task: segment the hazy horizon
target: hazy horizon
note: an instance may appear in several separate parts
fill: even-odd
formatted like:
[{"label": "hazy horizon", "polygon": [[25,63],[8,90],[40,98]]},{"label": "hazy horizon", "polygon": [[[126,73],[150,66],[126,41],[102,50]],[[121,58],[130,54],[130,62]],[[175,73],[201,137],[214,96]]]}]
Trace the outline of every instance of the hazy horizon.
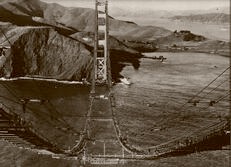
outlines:
[{"label": "hazy horizon", "polygon": [[[109,8],[117,8],[135,10],[206,10],[214,8],[220,8],[227,7],[231,6],[229,0],[146,0],[142,1],[138,0],[109,0]],[[42,0],[42,1],[50,3],[56,3],[69,7],[79,7],[94,8],[94,4],[95,0]]]}]

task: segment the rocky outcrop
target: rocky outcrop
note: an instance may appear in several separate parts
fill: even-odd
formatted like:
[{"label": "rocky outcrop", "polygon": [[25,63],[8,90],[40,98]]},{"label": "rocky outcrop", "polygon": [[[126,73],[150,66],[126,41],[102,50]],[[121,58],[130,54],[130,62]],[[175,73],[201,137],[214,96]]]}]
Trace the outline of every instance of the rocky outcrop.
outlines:
[{"label": "rocky outcrop", "polygon": [[[21,32],[17,39],[14,38],[10,40],[12,44],[11,51],[8,50],[8,54],[6,55],[6,59],[2,58],[0,75],[4,77],[15,77],[32,76],[48,78],[53,78],[61,80],[73,80],[80,81],[84,78],[90,81],[92,76],[93,44],[91,39],[89,43],[83,40],[86,34],[78,34],[71,37],[65,36],[60,34],[52,28],[45,27],[35,28],[29,28],[25,31]],[[123,63],[130,63],[135,68],[139,68],[139,60],[142,56],[140,53],[128,47],[114,37],[110,37],[110,52],[111,62],[112,78],[116,81],[121,76],[120,73],[124,67]],[[93,38],[93,34],[88,35],[89,39]]]},{"label": "rocky outcrop", "polygon": [[32,29],[18,38],[13,44],[10,55],[9,54],[8,59],[12,61],[7,61],[6,67],[10,62],[12,68],[10,77],[17,77],[29,75],[36,75],[51,78],[63,79],[68,80],[80,80],[83,78],[90,78],[91,74],[92,62],[92,56],[91,52],[87,49],[85,45],[73,39],[61,35],[54,30],[50,28],[38,28],[36,29]]}]

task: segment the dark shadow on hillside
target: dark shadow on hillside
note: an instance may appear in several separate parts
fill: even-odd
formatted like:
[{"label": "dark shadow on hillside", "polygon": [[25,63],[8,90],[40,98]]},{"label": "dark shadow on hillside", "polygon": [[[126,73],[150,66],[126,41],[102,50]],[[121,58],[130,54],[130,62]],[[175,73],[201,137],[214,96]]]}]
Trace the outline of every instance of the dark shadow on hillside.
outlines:
[{"label": "dark shadow on hillside", "polygon": [[10,22],[16,25],[21,26],[46,26],[46,24],[38,23],[34,21],[33,20],[31,16],[26,16],[15,14],[12,12],[8,10],[1,6],[0,7],[0,21],[6,22]]},{"label": "dark shadow on hillside", "polygon": [[140,66],[140,58],[142,58],[142,55],[140,54],[132,54],[127,52],[116,50],[112,50],[110,51],[111,69],[112,79],[116,82],[118,82],[120,78],[122,78],[124,77],[120,74],[125,66],[127,65],[125,64],[131,64],[135,70],[138,70]]},{"label": "dark shadow on hillside", "polygon": [[184,149],[178,150],[174,152],[161,156],[166,158],[169,157],[185,156],[185,155],[199,152],[208,151],[225,150],[227,146],[230,150],[230,134],[226,134],[225,132],[220,135],[217,135],[207,139],[197,144],[186,147]]},{"label": "dark shadow on hillside", "polygon": [[[126,65],[132,65],[135,70],[138,70],[140,66],[140,59],[144,56],[140,53],[133,53],[121,50],[114,49],[110,49],[110,58],[111,70],[112,80],[115,82],[119,82],[121,77],[122,79],[123,77],[121,74],[122,71],[125,66],[126,68]],[[85,46],[92,54],[93,56],[93,52],[94,48],[88,44],[84,43],[83,43]],[[123,46],[127,47],[126,45],[115,38],[112,39],[115,39],[120,44]],[[76,41],[80,42],[77,38],[68,37]],[[90,81],[90,78],[87,79]]]},{"label": "dark shadow on hillside", "polygon": [[16,14],[8,10],[1,6],[0,7],[0,21],[5,22],[9,22],[18,26],[35,26],[39,27],[42,26],[46,26],[54,28],[55,30],[61,34],[66,36],[70,35],[74,33],[76,33],[77,30],[76,29],[72,29],[61,27],[59,27],[52,25],[44,23],[37,22],[33,20],[31,16],[27,16],[21,15]]}]

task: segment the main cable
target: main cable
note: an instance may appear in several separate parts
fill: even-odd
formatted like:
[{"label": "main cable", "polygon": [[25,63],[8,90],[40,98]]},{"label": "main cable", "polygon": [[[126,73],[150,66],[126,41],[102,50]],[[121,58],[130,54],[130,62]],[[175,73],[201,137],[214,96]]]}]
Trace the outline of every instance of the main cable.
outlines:
[{"label": "main cable", "polygon": [[180,110],[181,111],[186,104],[189,104],[187,103],[191,101],[195,98],[199,96],[198,95],[201,93],[213,83],[219,78],[228,70],[229,70],[231,66],[228,67],[214,79],[207,85],[203,88],[195,95],[182,105],[178,110]]},{"label": "main cable", "polygon": [[[70,130],[74,131],[74,132],[79,134],[79,132],[78,132],[66,122],[66,120],[60,117],[58,118],[56,118],[56,120],[61,122],[67,126]],[[60,115],[60,113],[53,104],[53,103],[50,102],[50,100],[46,100],[47,102],[51,107],[51,109],[53,109],[57,115]],[[35,85],[39,91],[40,93],[41,91],[40,95],[41,97],[45,95],[41,92],[43,92],[40,87],[40,86],[37,85],[37,82],[36,82],[34,77],[32,77],[32,81]],[[77,116],[80,117],[84,117],[85,119],[85,116]]]},{"label": "main cable", "polygon": [[6,35],[5,35],[4,31],[0,28],[0,30],[3,35],[7,41],[10,45],[11,47],[12,45],[10,41]]},{"label": "main cable", "polygon": [[214,91],[226,82],[230,80],[228,79],[225,80],[218,85],[210,91],[200,98],[202,98],[202,99],[206,97],[208,95]]}]

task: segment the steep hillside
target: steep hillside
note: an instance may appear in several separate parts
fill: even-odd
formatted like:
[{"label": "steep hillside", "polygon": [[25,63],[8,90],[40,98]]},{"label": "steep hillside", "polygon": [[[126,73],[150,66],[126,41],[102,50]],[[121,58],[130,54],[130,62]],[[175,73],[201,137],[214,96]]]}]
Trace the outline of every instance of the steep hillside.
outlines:
[{"label": "steep hillside", "polygon": [[[85,36],[79,34],[73,35],[75,38],[62,35],[50,27],[23,27],[25,28],[12,26],[8,34],[11,32],[21,32],[9,39],[12,44],[12,48],[6,51],[6,59],[2,56],[0,59],[0,75],[7,77],[20,77],[30,75],[42,76],[49,78],[54,78],[62,80],[77,80],[79,81],[86,77],[90,81],[92,68],[93,42],[88,43],[81,39]],[[114,80],[117,80],[123,67],[124,66],[119,65],[123,62],[131,63],[136,69],[139,64],[139,58],[142,56],[136,51],[128,47],[118,40],[113,37],[110,37],[110,45],[111,49],[110,52],[111,56],[112,76]],[[3,36],[0,41],[8,45],[7,40],[6,42]],[[23,29],[23,31],[19,30]]]},{"label": "steep hillside", "polygon": [[11,77],[18,77],[28,75],[38,75],[52,78],[72,80],[81,80],[81,78],[89,78],[91,74],[91,60],[92,58],[91,53],[86,47],[86,46],[79,42],[69,38],[61,35],[52,29],[48,28],[39,28],[37,29],[32,29],[20,36],[13,44],[11,52],[7,56],[7,62],[4,66],[11,66]]},{"label": "steep hillside", "polygon": [[[57,4],[47,4],[45,8],[44,9],[44,18],[50,20],[52,20],[56,22],[68,26],[66,27],[70,27],[78,29],[79,31],[92,32],[94,31],[94,11],[93,9],[81,8],[65,8]],[[163,36],[168,35],[169,31],[163,28],[153,26],[149,26],[143,27],[136,24],[132,22],[123,21],[114,19],[115,18],[110,17],[109,22],[109,30],[111,35],[118,37],[122,37],[139,39],[150,38],[148,39],[154,38],[158,38],[159,36]],[[148,38],[147,36],[148,33]]]},{"label": "steep hillside", "polygon": [[[0,21],[7,21],[13,23],[17,25],[32,25],[36,26],[47,25],[58,27],[64,27],[68,30],[73,32],[80,31],[93,32],[94,28],[94,10],[86,8],[70,8],[64,7],[54,3],[50,4],[45,3],[38,0],[15,0],[13,1],[3,1],[0,5]],[[142,27],[135,24],[135,23],[117,20],[111,17],[110,18],[110,33],[114,36],[126,36],[134,38],[147,38],[147,33],[149,34],[149,38],[156,38],[156,34],[158,33],[158,36],[164,36],[170,32],[163,28],[151,26],[146,27]],[[148,33],[150,32],[157,32],[155,33]]]},{"label": "steep hillside", "polygon": [[76,30],[59,24],[55,22],[44,19],[44,11],[43,11],[46,6],[46,4],[37,0],[12,0],[10,1],[4,1],[0,3],[0,21],[4,22],[8,22],[18,26],[49,26],[55,29],[60,33],[65,35],[69,35],[75,32],[76,32]]},{"label": "steep hillside", "polygon": [[175,16],[170,18],[174,20],[189,21],[194,22],[211,23],[229,23],[230,21],[230,14],[220,13],[210,13],[206,14],[191,15],[185,16]]},{"label": "steep hillside", "polygon": [[[92,23],[84,24],[86,20],[93,19],[86,13],[94,14],[94,11],[90,9],[78,8],[74,9],[66,8],[56,4],[48,4],[35,0],[14,0],[10,1],[3,1],[0,5],[1,8],[0,27],[8,39],[1,33],[0,34],[0,43],[3,45],[9,45],[9,41],[13,46],[11,52],[7,50],[9,58],[6,61],[5,58],[0,60],[2,65],[6,62],[5,66],[1,65],[1,76],[12,77],[30,75],[38,75],[46,77],[50,77],[59,79],[74,80],[80,80],[83,78],[90,78],[92,47],[93,49],[93,42],[87,42],[82,38],[93,38],[94,34],[92,32],[82,31],[88,29],[88,27],[93,28]],[[139,63],[138,59],[142,56],[138,52],[130,48],[114,37],[110,36],[110,43],[113,77],[120,76],[119,72],[123,69],[119,67],[120,62],[128,62],[132,64],[136,67]],[[67,21],[67,24],[59,22],[62,20]],[[70,20],[64,19],[70,15]],[[74,23],[70,22],[71,20],[78,21]],[[82,32],[76,29],[79,28]],[[128,23],[134,25],[134,23]]]},{"label": "steep hillside", "polygon": [[40,6],[40,5],[39,1],[35,0],[30,1],[26,0],[14,0],[10,1],[4,1],[0,3],[0,13],[1,15],[0,20],[3,21],[7,21],[17,25],[40,25],[34,21],[33,21],[32,17],[34,16],[39,17],[43,17],[43,12]]},{"label": "steep hillside", "polygon": [[6,10],[0,12],[4,12],[8,11],[10,14],[10,10],[12,14],[24,16],[33,16],[42,17],[43,15],[43,11],[42,9],[43,3],[39,1],[35,0],[9,0],[5,1],[3,0],[1,3],[0,1],[1,9],[5,9]]},{"label": "steep hillside", "polygon": [[[8,45],[12,44],[22,35],[27,32],[28,32],[28,30],[37,28],[38,27],[30,26],[18,26],[8,23],[9,24],[2,25],[0,24],[1,31],[0,36],[0,44],[3,45],[7,46]],[[43,28],[41,27],[40,27],[38,28]],[[7,36],[7,40],[6,38]]]}]

